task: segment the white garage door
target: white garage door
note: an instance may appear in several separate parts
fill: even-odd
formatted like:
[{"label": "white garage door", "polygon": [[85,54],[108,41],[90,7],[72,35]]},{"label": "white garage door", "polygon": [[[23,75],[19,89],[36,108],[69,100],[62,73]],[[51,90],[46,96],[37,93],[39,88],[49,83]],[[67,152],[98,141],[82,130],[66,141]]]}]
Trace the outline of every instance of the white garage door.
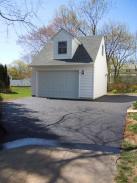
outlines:
[{"label": "white garage door", "polygon": [[79,76],[78,71],[44,71],[40,71],[38,75],[39,79],[38,80],[38,95],[42,97],[46,97],[61,98],[78,98],[78,90]]}]

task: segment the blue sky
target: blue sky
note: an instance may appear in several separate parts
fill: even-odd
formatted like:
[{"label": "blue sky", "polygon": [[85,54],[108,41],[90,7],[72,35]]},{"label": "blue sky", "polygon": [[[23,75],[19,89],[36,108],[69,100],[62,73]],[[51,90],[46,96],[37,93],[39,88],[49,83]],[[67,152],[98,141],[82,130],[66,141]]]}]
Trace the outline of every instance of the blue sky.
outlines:
[{"label": "blue sky", "polygon": [[[126,23],[129,29],[129,30],[133,32],[133,33],[137,31],[137,1],[135,0],[112,0],[112,8],[108,13],[101,23],[108,22],[108,21],[121,22]],[[7,28],[0,21],[0,28],[2,28],[0,31],[0,62],[4,64],[8,64],[12,62],[12,61],[20,58],[23,54],[23,50],[20,45],[17,44],[18,36],[20,33],[24,32],[23,28],[18,31],[18,33],[15,32],[12,27],[9,27],[8,34],[7,33]],[[55,12],[56,8],[63,4],[67,4],[69,0],[44,0],[41,8],[39,11],[39,20],[35,20],[35,24],[39,26],[46,24],[51,20]]]}]

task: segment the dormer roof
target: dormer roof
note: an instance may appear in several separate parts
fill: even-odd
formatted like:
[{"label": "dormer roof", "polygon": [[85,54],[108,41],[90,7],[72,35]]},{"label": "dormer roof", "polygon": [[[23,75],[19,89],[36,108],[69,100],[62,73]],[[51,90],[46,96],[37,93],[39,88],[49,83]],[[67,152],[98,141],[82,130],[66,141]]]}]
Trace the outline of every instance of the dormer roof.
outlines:
[{"label": "dormer roof", "polygon": [[81,43],[73,34],[62,28],[59,30],[59,31],[52,36],[51,40],[55,40],[54,39],[60,32],[64,32],[68,34],[73,38],[75,38],[75,42],[76,40],[78,44],[82,44]]}]

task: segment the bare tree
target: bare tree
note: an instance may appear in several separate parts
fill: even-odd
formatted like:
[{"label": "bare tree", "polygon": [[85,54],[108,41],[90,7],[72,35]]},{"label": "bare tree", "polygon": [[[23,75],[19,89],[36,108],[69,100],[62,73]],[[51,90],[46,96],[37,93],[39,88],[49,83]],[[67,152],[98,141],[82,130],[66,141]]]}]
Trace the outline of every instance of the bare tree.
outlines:
[{"label": "bare tree", "polygon": [[[0,0],[0,21],[2,24],[7,26],[7,28],[12,25],[15,29],[15,24],[22,25],[24,25],[27,29],[30,28],[32,28],[31,29],[35,27],[33,23],[32,22],[32,18],[36,17],[37,12],[38,8],[37,9],[34,9],[34,2],[33,4],[32,0],[19,0],[21,1],[13,0]],[[36,5],[39,0],[35,1]]]},{"label": "bare tree", "polygon": [[107,0],[81,0],[80,5],[77,1],[75,4],[73,0],[73,2],[68,4],[67,6],[65,5],[60,6],[57,10],[54,17],[49,25],[40,28],[32,31],[25,35],[21,36],[20,37],[18,43],[20,43],[23,45],[27,46],[33,55],[34,54],[40,51],[40,50],[47,42],[49,38],[61,28],[63,28],[74,35],[77,36],[95,35],[96,33],[97,27],[99,23],[106,11],[108,6],[108,4]]},{"label": "bare tree", "polygon": [[114,75],[114,80],[115,82],[118,78],[120,73],[121,68],[122,70],[123,65],[129,62],[130,62],[131,58],[135,53],[135,38],[127,29],[125,25],[121,24],[107,24],[104,26],[103,33],[105,36],[106,51],[107,59],[109,74],[110,76],[112,68],[114,70],[113,77]]},{"label": "bare tree", "polygon": [[110,6],[110,2],[109,4],[107,0],[81,0],[80,5],[80,11],[81,9],[80,13],[84,16],[83,17],[87,24],[87,29],[92,30],[90,31],[92,35],[96,35],[97,33],[97,29],[100,22],[108,10]]},{"label": "bare tree", "polygon": [[55,17],[53,21],[54,27],[55,25],[57,29],[62,28],[66,29],[69,33],[70,32],[75,35],[80,35],[78,34],[86,35],[83,29],[84,25],[84,21],[81,19],[80,18],[77,12],[77,7],[73,7],[70,3],[69,6],[65,6],[65,5],[60,6],[56,13]]},{"label": "bare tree", "polygon": [[27,34],[20,36],[19,37],[18,42],[26,51],[26,47],[32,55],[39,52],[46,44],[49,39],[56,33],[56,30],[52,24],[48,25],[47,27],[45,26],[42,27],[29,32]]},{"label": "bare tree", "polygon": [[82,34],[80,28],[81,23],[78,19],[75,13],[72,9],[69,9],[65,6],[61,6],[57,11],[54,18],[53,19],[49,25],[41,27],[37,29],[33,30],[25,35],[20,36],[18,42],[20,44],[26,47],[30,50],[31,54],[34,54],[40,51],[42,47],[44,47],[49,39],[61,28],[63,28],[74,35],[78,35],[78,32]]}]

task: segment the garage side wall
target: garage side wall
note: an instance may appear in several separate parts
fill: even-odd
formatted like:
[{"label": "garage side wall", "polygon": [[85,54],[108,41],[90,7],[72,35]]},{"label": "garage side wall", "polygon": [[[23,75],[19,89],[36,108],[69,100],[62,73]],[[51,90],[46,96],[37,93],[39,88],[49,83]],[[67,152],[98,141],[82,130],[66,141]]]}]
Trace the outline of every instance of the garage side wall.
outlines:
[{"label": "garage side wall", "polygon": [[[93,98],[93,68],[91,65],[90,67],[80,68],[79,71],[79,97],[82,98]],[[84,75],[83,73],[84,70]]]},{"label": "garage side wall", "polygon": [[32,72],[31,84],[32,92],[32,96],[36,96],[36,89],[37,91],[36,86],[36,71],[33,67]]},{"label": "garage side wall", "polygon": [[[95,99],[102,96],[107,94],[107,64],[106,59],[105,48],[104,39],[102,39],[102,42],[101,42],[97,57],[94,64],[94,91],[93,98]],[[103,51],[103,55],[102,53]]]},{"label": "garage side wall", "polygon": [[36,96],[39,96],[38,87],[38,83],[36,82],[40,82],[39,78],[39,72],[53,71],[60,70],[65,71],[70,70],[78,71],[79,75],[78,86],[78,98],[93,98],[93,69],[92,65],[87,65],[89,66],[55,66],[48,66],[44,68],[38,67],[35,70],[33,77],[32,88],[32,92],[36,94]]}]

